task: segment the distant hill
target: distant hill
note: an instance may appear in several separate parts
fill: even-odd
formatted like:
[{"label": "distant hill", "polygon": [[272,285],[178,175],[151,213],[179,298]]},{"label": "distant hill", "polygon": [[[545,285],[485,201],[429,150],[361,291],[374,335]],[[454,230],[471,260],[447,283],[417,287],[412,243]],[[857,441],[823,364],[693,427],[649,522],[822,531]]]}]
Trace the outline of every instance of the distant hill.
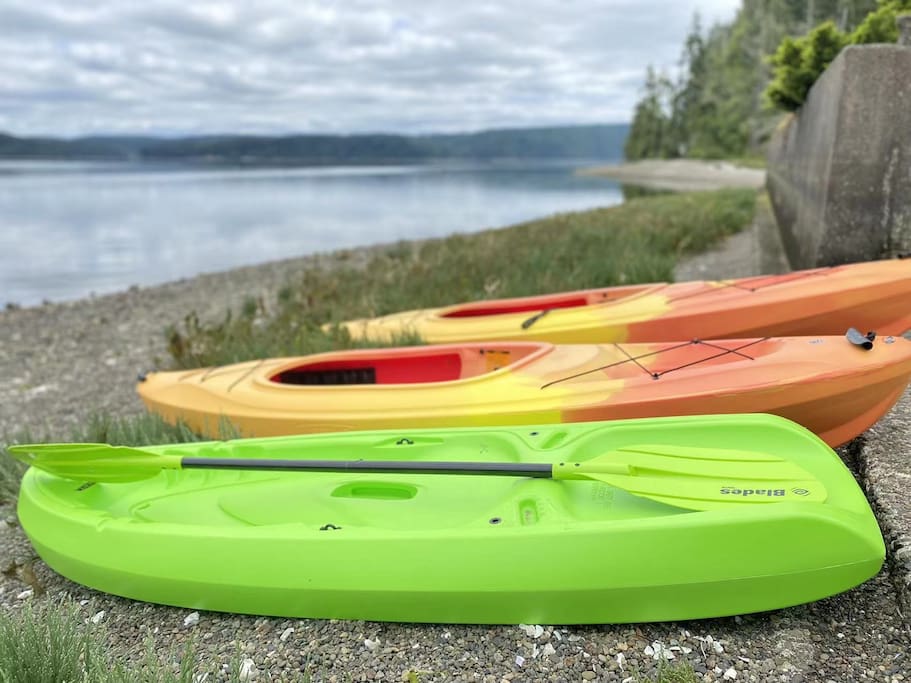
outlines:
[{"label": "distant hill", "polygon": [[408,136],[388,134],[253,136],[229,135],[189,137],[172,139],[147,137],[101,136],[70,139],[54,138],[22,138],[0,133],[0,159],[90,160],[175,162],[218,164],[249,164],[302,165],[413,163],[452,159],[486,161],[494,160],[565,159],[620,159],[629,130],[629,124],[598,125],[492,130],[473,133]]},{"label": "distant hill", "polygon": [[444,135],[433,135],[415,138],[432,150],[434,156],[443,158],[492,159],[546,159],[561,158],[620,159],[629,130],[629,124],[609,124],[601,125],[542,128],[488,130],[475,133]]},{"label": "distant hill", "polygon": [[72,139],[50,138],[22,138],[0,133],[0,159],[91,160],[126,160],[135,159],[143,147],[156,142],[156,138],[140,137],[88,137]]}]

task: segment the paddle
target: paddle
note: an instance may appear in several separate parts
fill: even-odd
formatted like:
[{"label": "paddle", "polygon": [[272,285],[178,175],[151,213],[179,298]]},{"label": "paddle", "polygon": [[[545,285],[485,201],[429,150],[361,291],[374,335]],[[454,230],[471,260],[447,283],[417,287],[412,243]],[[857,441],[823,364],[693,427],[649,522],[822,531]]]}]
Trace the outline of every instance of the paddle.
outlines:
[{"label": "paddle", "polygon": [[308,460],[243,458],[185,457],[108,444],[38,444],[9,446],[7,450],[20,461],[60,477],[92,482],[130,482],[154,477],[163,470],[195,469],[268,470],[291,471],[510,476],[603,482],[632,494],[690,510],[707,510],[734,505],[805,501],[823,502],[827,495],[824,485],[807,471],[789,461],[770,453],[663,445],[640,445],[622,448],[579,462],[542,463]]}]

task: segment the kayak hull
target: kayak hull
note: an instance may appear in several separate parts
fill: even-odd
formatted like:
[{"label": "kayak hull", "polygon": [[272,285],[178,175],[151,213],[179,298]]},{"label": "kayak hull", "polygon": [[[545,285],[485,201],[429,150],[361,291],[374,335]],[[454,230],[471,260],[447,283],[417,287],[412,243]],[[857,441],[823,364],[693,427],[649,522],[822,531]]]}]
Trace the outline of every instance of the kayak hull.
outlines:
[{"label": "kayak hull", "polygon": [[911,259],[850,264],[767,276],[718,281],[699,281],[606,288],[500,300],[483,301],[437,308],[406,311],[379,317],[347,321],[339,323],[352,337],[390,342],[415,334],[428,343],[504,340],[546,341],[556,343],[654,342],[696,338],[713,339],[761,336],[840,335],[849,327],[898,335],[911,328]]},{"label": "kayak hull", "polygon": [[[894,404],[911,379],[911,340],[900,337],[880,337],[866,351],[837,336],[618,345],[470,344],[347,351],[295,358],[273,359],[188,371],[150,373],[137,387],[146,407],[172,422],[182,421],[198,432],[218,436],[235,433],[248,437],[386,428],[407,428],[417,422],[430,428],[577,422],[676,415],[758,412],[774,413],[802,424],[833,446],[843,444],[866,430]],[[328,382],[320,384],[293,384],[298,381]]]},{"label": "kayak hull", "polygon": [[606,424],[554,425],[508,429],[382,431],[155,447],[158,452],[266,457],[308,456],[375,459],[548,461],[588,457],[606,450],[643,442],[712,448],[741,446],[786,455],[825,484],[827,501],[733,505],[728,509],[693,512],[641,498],[599,482],[490,477],[170,470],[144,482],[87,485],[31,469],[24,477],[18,510],[22,525],[41,557],[56,571],[84,585],[129,598],[190,608],[277,616],[452,623],[611,623],[704,618],[774,609],[818,599],[849,589],[876,574],[884,559],[884,545],[876,521],[849,471],[826,445],[797,425],[771,416],[747,415],[623,421]]},{"label": "kayak hull", "polygon": [[[599,574],[614,571],[615,565],[604,563],[603,540],[589,538],[588,547],[578,539],[569,546],[551,540],[547,552],[574,555],[578,561],[553,568],[535,555],[508,559],[494,553],[491,562],[508,562],[495,577],[485,572],[485,585],[496,577],[495,587],[469,588],[457,585],[448,590],[425,592],[402,587],[377,589],[348,587],[334,590],[320,585],[304,589],[297,581],[273,582],[264,579],[261,570],[245,566],[244,579],[233,579],[213,592],[210,574],[222,572],[221,567],[238,563],[236,553],[221,552],[204,538],[175,546],[174,550],[197,559],[203,551],[207,559],[196,577],[167,575],[141,577],[114,567],[99,567],[33,542],[38,555],[55,571],[83,585],[126,598],[193,609],[282,617],[402,622],[504,624],[528,623],[561,624],[655,622],[710,618],[767,611],[822,599],[859,585],[878,573],[883,561],[874,557],[842,565],[780,575],[669,583],[661,585],[580,588],[576,585],[605,581]],[[269,559],[275,571],[310,581],[310,571],[301,571],[312,553],[320,553],[323,562],[339,566],[352,562],[351,557],[365,555],[371,560],[354,560],[363,572],[402,573],[403,564],[426,565],[426,557],[440,553],[434,544],[415,545],[403,556],[377,555],[383,548],[378,544],[361,543],[355,548],[332,547],[333,552],[315,545],[305,556],[300,552],[298,538],[266,551],[256,548],[249,551]],[[699,535],[706,547],[702,562],[708,562],[713,553],[757,553],[755,540],[745,546],[729,533],[706,530]],[[629,542],[613,545],[619,557],[638,555],[644,561],[659,562],[691,576],[700,569],[664,554],[659,557],[643,554],[639,543]],[[516,565],[523,560],[542,573],[559,570],[572,573],[563,586],[541,585],[540,576],[528,577]],[[794,520],[784,517],[766,525],[766,533],[817,533],[817,526],[797,527]],[[447,567],[430,567],[437,577],[464,569],[464,564],[448,553],[438,559],[452,561]],[[800,553],[805,543],[777,543],[764,552]],[[471,556],[493,550],[490,546],[474,544],[461,550]],[[533,581],[526,590],[511,589],[509,579]],[[834,544],[854,541],[838,534],[822,536]],[[125,543],[117,552],[135,552],[135,544]],[[674,548],[683,553],[693,552],[678,542]],[[185,567],[188,560],[174,556],[174,561]]]}]

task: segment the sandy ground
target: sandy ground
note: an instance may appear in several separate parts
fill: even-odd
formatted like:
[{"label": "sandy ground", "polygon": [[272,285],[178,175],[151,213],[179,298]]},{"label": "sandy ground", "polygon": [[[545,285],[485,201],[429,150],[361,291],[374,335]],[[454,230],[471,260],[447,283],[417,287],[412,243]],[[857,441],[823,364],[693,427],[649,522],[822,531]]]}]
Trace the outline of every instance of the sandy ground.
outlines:
[{"label": "sandy ground", "polygon": [[674,160],[647,160],[581,170],[581,174],[607,177],[625,184],[678,191],[694,191],[733,187],[763,187],[765,180],[765,170],[737,166],[726,161],[706,161],[683,159]]}]

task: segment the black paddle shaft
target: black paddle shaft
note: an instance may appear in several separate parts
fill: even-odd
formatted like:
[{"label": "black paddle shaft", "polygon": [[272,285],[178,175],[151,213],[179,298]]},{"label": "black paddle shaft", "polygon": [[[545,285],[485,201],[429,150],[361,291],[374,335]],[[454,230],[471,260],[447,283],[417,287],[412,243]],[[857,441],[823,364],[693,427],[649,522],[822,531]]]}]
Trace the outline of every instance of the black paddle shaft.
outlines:
[{"label": "black paddle shaft", "polygon": [[293,471],[387,473],[408,474],[451,474],[551,478],[553,466],[548,463],[447,462],[393,461],[371,461],[359,460],[353,461],[280,459],[183,457],[180,465],[184,469],[227,469]]}]

